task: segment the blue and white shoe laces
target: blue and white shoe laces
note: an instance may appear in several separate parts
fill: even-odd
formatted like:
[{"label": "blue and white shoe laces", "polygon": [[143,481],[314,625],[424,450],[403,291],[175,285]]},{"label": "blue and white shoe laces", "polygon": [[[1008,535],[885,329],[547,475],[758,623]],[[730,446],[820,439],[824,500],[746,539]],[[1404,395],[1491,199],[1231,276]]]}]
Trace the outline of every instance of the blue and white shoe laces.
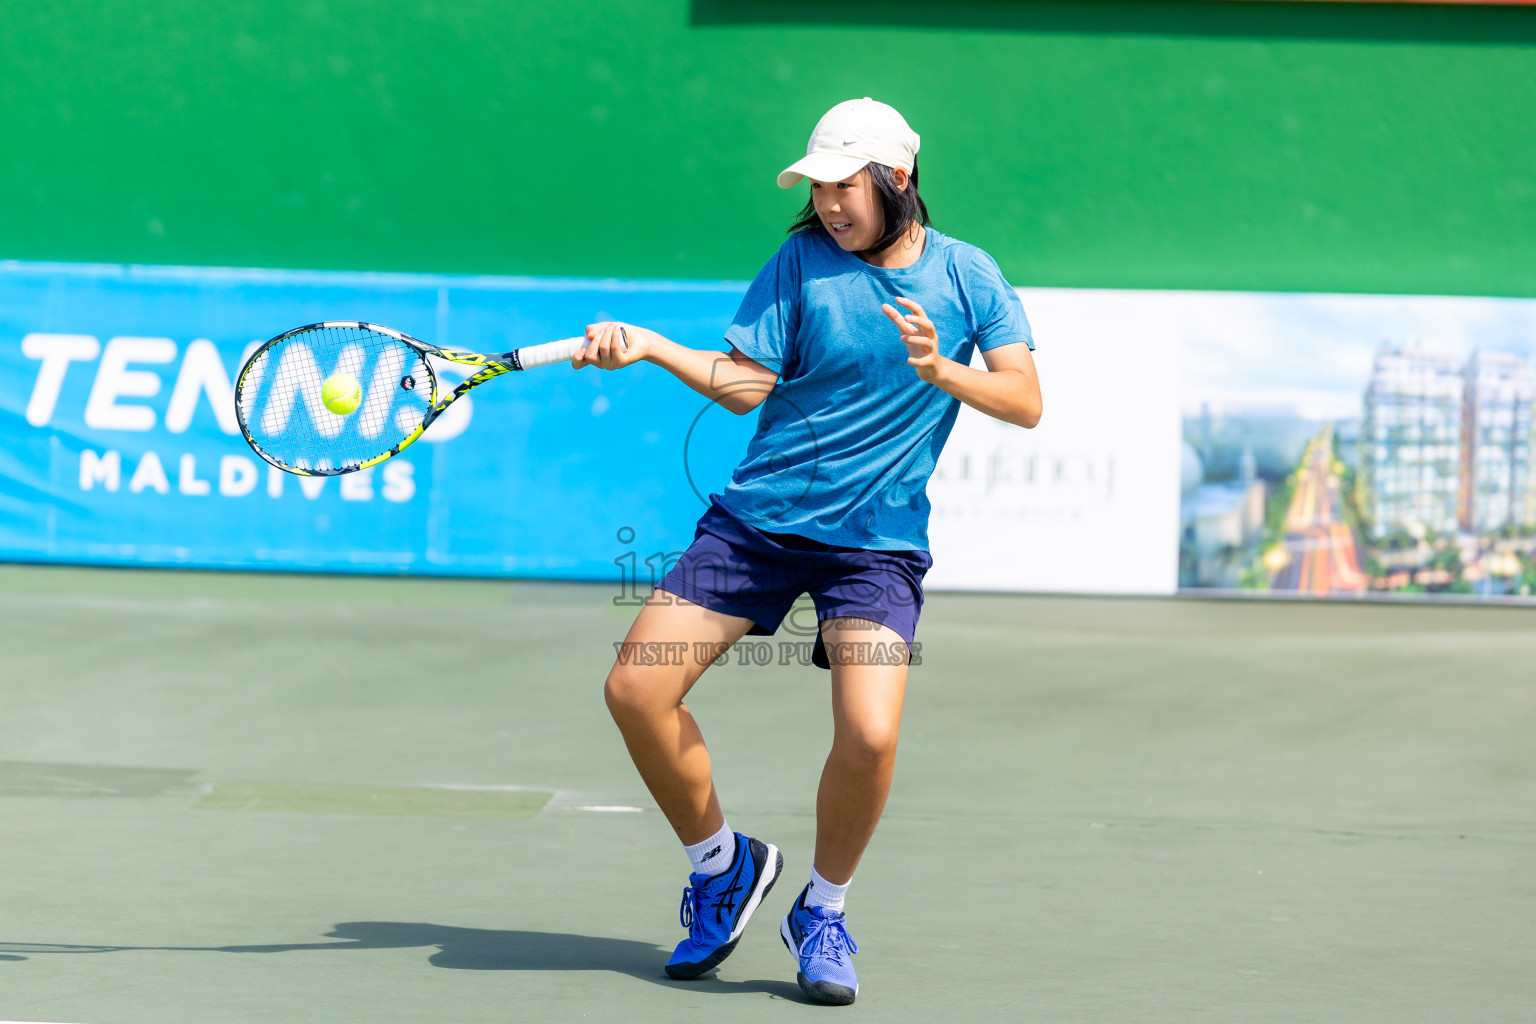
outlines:
[{"label": "blue and white shoe laces", "polygon": [[808,962],[825,960],[839,967],[850,966],[844,955],[845,948],[850,955],[858,952],[858,947],[847,931],[842,918],[821,918],[813,915],[800,946],[800,956]]},{"label": "blue and white shoe laces", "polygon": [[694,925],[696,921],[702,925],[698,911],[695,905],[697,901],[697,894],[693,886],[684,887],[682,902],[680,908],[680,924],[689,931],[691,937],[698,939],[703,936],[695,932]]}]

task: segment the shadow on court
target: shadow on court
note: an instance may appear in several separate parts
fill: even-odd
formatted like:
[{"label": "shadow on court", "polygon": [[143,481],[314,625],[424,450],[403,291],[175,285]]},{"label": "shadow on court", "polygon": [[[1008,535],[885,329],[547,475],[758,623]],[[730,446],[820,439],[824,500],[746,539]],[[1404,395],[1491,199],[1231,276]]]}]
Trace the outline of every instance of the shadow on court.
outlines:
[{"label": "shadow on court", "polygon": [[433,967],[479,971],[610,971],[665,986],[712,994],[766,994],[803,1001],[796,984],[778,980],[723,981],[712,975],[700,981],[680,982],[665,976],[661,966],[670,952],[662,947],[639,941],[565,933],[465,928],[424,923],[394,922],[345,922],[337,925],[325,936],[338,941],[209,947],[39,944],[0,942],[0,960],[24,960],[37,955],[106,953],[136,951],[206,952],[236,954],[271,954],[347,950],[376,950],[437,947],[427,960]]}]

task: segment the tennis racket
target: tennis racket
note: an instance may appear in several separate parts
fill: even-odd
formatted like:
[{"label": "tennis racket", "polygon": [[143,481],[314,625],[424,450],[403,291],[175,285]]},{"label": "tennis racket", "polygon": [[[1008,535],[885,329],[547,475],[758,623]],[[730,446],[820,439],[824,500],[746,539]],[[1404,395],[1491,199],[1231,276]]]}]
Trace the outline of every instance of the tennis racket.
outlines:
[{"label": "tennis racket", "polygon": [[[277,335],[255,351],[239,372],[234,390],[238,424],[247,442],[264,460],[287,472],[305,476],[335,476],[368,468],[393,457],[415,441],[453,402],[478,385],[503,374],[566,361],[589,343],[585,337],[564,339],[494,355],[441,348],[387,327],[356,321],[331,321],[303,326]],[[327,380],[338,374],[348,375],[360,384],[361,395],[353,411],[343,415],[329,410],[322,396]],[[480,368],[450,392],[442,395],[428,356]]]}]

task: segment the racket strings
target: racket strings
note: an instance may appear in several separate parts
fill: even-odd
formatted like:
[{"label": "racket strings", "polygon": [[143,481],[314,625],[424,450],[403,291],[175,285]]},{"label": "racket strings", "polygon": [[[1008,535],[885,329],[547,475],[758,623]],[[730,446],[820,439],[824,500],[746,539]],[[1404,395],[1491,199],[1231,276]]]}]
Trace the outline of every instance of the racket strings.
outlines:
[{"label": "racket strings", "polygon": [[[259,450],[282,466],[322,473],[342,472],[388,453],[419,429],[431,407],[434,377],[422,354],[393,336],[358,327],[320,327],[287,336],[256,355],[242,383],[239,407],[244,428]],[[327,378],[343,372],[357,380],[363,392],[358,406],[346,415],[334,413],[324,405],[323,389]]]}]

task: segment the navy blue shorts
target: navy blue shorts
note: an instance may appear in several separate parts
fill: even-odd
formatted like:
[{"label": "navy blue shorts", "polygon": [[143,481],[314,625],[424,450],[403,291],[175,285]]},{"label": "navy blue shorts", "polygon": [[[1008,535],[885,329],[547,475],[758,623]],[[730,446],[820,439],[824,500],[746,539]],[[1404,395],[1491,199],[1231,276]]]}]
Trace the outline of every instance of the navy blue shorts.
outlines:
[{"label": "navy blue shorts", "polygon": [[[915,550],[882,551],[832,546],[795,535],[764,532],[739,519],[720,504],[717,495],[711,495],[711,505],[698,523],[695,540],[657,587],[710,610],[753,620],[749,635],[774,635],[800,594],[811,594],[819,621],[848,616],[874,621],[892,629],[911,645],[923,602],[922,579],[933,562],[928,552]],[[812,656],[815,666],[829,668],[829,661],[818,628]]]}]

